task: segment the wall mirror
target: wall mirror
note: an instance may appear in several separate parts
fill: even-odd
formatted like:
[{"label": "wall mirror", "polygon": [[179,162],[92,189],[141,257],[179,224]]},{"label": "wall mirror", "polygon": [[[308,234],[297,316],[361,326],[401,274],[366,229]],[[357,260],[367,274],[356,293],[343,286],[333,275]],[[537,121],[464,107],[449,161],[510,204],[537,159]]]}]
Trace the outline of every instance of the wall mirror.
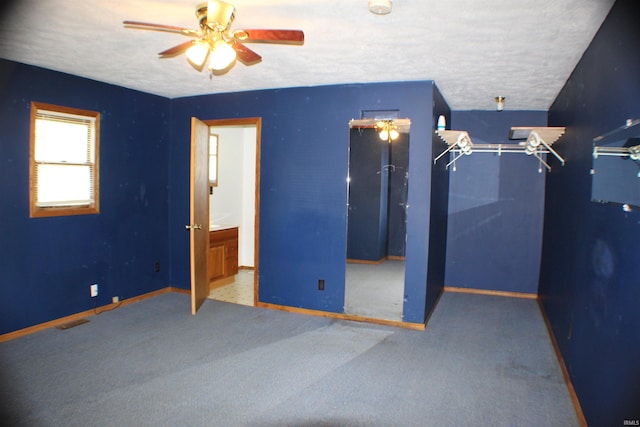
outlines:
[{"label": "wall mirror", "polygon": [[594,138],[593,143],[592,190],[592,201],[599,202],[611,202],[640,207],[640,119],[633,120],[629,119],[624,125],[605,134]]},{"label": "wall mirror", "polygon": [[365,317],[397,321],[402,321],[404,293],[407,203],[409,178],[409,139],[410,121],[406,119],[362,119],[350,121],[349,160],[347,183],[347,241],[345,291],[345,313]]}]

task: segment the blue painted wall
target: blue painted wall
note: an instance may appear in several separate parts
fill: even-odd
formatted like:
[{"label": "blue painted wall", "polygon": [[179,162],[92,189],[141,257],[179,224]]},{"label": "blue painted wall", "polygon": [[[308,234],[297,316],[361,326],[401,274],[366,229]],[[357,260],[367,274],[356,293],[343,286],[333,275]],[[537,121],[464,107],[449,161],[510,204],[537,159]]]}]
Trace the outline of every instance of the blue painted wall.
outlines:
[{"label": "blue painted wall", "polygon": [[[539,276],[546,169],[539,173],[540,164],[535,158],[521,154],[510,154],[474,153],[456,160],[456,170],[450,173],[449,219],[447,243],[446,286],[528,293],[537,293]],[[546,111],[453,111],[451,123],[452,129],[467,130],[474,143],[481,144],[513,144],[518,142],[508,139],[511,126],[547,126],[547,115]],[[447,164],[450,158],[446,155],[438,161]],[[439,147],[442,152],[446,147],[444,141]],[[562,142],[553,147],[561,151]],[[557,172],[555,167],[551,173]]]},{"label": "blue painted wall", "polygon": [[[183,230],[188,220],[189,139],[191,115],[205,119],[262,116],[260,295],[265,302],[337,312],[343,311],[346,243],[346,176],[348,157],[348,120],[359,117],[361,110],[394,109],[412,120],[409,203],[405,321],[423,322],[441,289],[444,265],[434,267],[431,304],[427,303],[427,262],[434,239],[430,234],[432,129],[434,93],[440,96],[431,81],[420,82],[302,88],[215,95],[171,100],[73,76],[2,60],[0,64],[0,132],[2,140],[0,235],[2,240],[0,262],[0,333],[5,333],[111,303],[112,295],[125,299],[172,285],[189,289],[188,233]],[[102,112],[100,169],[101,213],[97,215],[30,219],[28,215],[28,165],[29,107],[31,100]],[[88,284],[100,284],[100,295],[93,300],[88,294]],[[326,291],[317,291],[317,279],[326,280]],[[160,272],[154,272],[154,263],[160,262]]]},{"label": "blue painted wall", "polygon": [[567,126],[567,134],[564,138],[567,165],[547,177],[544,238],[539,292],[588,423],[594,426],[622,425],[624,420],[640,420],[640,211],[624,212],[619,204],[603,204],[590,202],[591,190],[592,139],[623,125],[626,119],[640,117],[640,32],[638,25],[637,1],[618,0],[549,111],[549,126]]},{"label": "blue painted wall", "polygon": [[[0,220],[0,334],[12,331],[111,303],[112,296],[128,298],[168,286],[169,270],[167,187],[168,177],[168,144],[170,101],[163,98],[51,71],[0,60]],[[31,101],[35,101],[101,112],[100,204],[101,214],[93,215],[29,219],[29,134]],[[100,294],[93,300],[89,295],[89,284],[98,282]],[[154,272],[154,262],[160,262],[160,272]]]},{"label": "blue painted wall", "polygon": [[[264,302],[334,312],[343,312],[346,245],[346,181],[348,161],[349,119],[360,118],[362,110],[399,110],[399,116],[411,118],[410,170],[407,256],[406,261],[406,300],[404,308],[404,321],[423,322],[426,316],[427,260],[429,252],[429,231],[433,113],[434,86],[431,81],[417,82],[363,84],[257,91],[183,98],[172,101],[170,202],[171,284],[188,289],[189,279],[188,233],[183,230],[189,216],[189,152],[190,116],[205,120],[238,117],[262,117],[260,212],[260,300]],[[325,291],[317,291],[318,279],[325,279]]]}]

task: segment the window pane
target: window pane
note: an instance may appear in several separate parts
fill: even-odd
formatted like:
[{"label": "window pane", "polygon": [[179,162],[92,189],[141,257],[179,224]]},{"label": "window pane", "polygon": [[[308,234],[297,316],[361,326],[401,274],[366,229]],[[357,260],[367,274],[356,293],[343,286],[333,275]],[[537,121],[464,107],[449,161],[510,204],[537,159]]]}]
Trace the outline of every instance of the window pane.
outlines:
[{"label": "window pane", "polygon": [[42,119],[36,119],[36,131],[35,160],[38,162],[54,162],[85,163],[93,161],[89,157],[91,150],[89,148],[89,128],[86,124],[82,124],[48,120]]},{"label": "window pane", "polygon": [[91,167],[87,166],[63,165],[37,165],[38,181],[37,202],[38,206],[63,206],[83,204],[89,204],[93,201],[91,179]]},{"label": "window pane", "polygon": [[210,157],[209,166],[209,181],[212,182],[216,182],[217,180],[217,163],[215,155]]},{"label": "window pane", "polygon": [[209,182],[213,185],[217,185],[217,179],[218,181],[217,172],[217,166],[218,144],[218,134],[210,134],[209,141]]},{"label": "window pane", "polygon": [[217,155],[218,143],[218,135],[216,134],[212,134],[210,135],[209,154],[213,156]]}]

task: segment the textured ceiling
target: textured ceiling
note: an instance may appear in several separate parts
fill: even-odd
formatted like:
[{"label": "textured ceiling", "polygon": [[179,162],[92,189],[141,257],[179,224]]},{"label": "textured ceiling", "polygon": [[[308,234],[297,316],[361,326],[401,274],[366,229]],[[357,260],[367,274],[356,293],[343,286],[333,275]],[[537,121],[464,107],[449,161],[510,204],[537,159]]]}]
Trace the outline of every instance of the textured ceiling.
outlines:
[{"label": "textured ceiling", "polygon": [[198,29],[194,10],[199,0],[20,0],[3,7],[0,19],[0,57],[172,98],[205,94],[276,88],[393,81],[434,80],[453,110],[489,110],[495,108],[494,95],[506,96],[505,110],[547,110],[566,81],[612,6],[613,0],[395,0],[390,15],[374,15],[368,11],[367,0],[229,0],[236,8],[236,18],[231,29],[254,28],[302,29],[305,33],[305,44],[301,46],[255,44],[248,45],[263,57],[262,62],[248,67],[238,62],[226,75],[209,77],[207,72],[198,73],[187,62],[184,56],[159,60],[157,53],[189,39],[179,34],[126,29],[121,25],[124,19]]}]

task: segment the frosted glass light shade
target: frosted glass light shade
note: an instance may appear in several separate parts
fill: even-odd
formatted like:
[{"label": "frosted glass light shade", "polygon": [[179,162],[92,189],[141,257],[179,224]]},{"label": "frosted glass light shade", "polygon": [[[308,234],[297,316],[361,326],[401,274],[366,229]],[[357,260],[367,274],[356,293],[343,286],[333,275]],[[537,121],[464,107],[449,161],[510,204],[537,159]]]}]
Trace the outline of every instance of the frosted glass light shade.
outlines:
[{"label": "frosted glass light shade", "polygon": [[236,58],[236,52],[230,45],[223,41],[220,40],[216,42],[214,50],[211,52],[209,62],[209,68],[219,71],[219,70],[223,70],[229,66]]},{"label": "frosted glass light shade", "polygon": [[369,11],[374,14],[383,15],[387,14],[391,12],[392,4],[391,0],[369,0],[368,3]]},{"label": "frosted glass light shade", "polygon": [[196,42],[195,44],[187,49],[186,54],[188,60],[198,67],[202,66],[206,60],[209,50],[208,46],[202,43]]}]

